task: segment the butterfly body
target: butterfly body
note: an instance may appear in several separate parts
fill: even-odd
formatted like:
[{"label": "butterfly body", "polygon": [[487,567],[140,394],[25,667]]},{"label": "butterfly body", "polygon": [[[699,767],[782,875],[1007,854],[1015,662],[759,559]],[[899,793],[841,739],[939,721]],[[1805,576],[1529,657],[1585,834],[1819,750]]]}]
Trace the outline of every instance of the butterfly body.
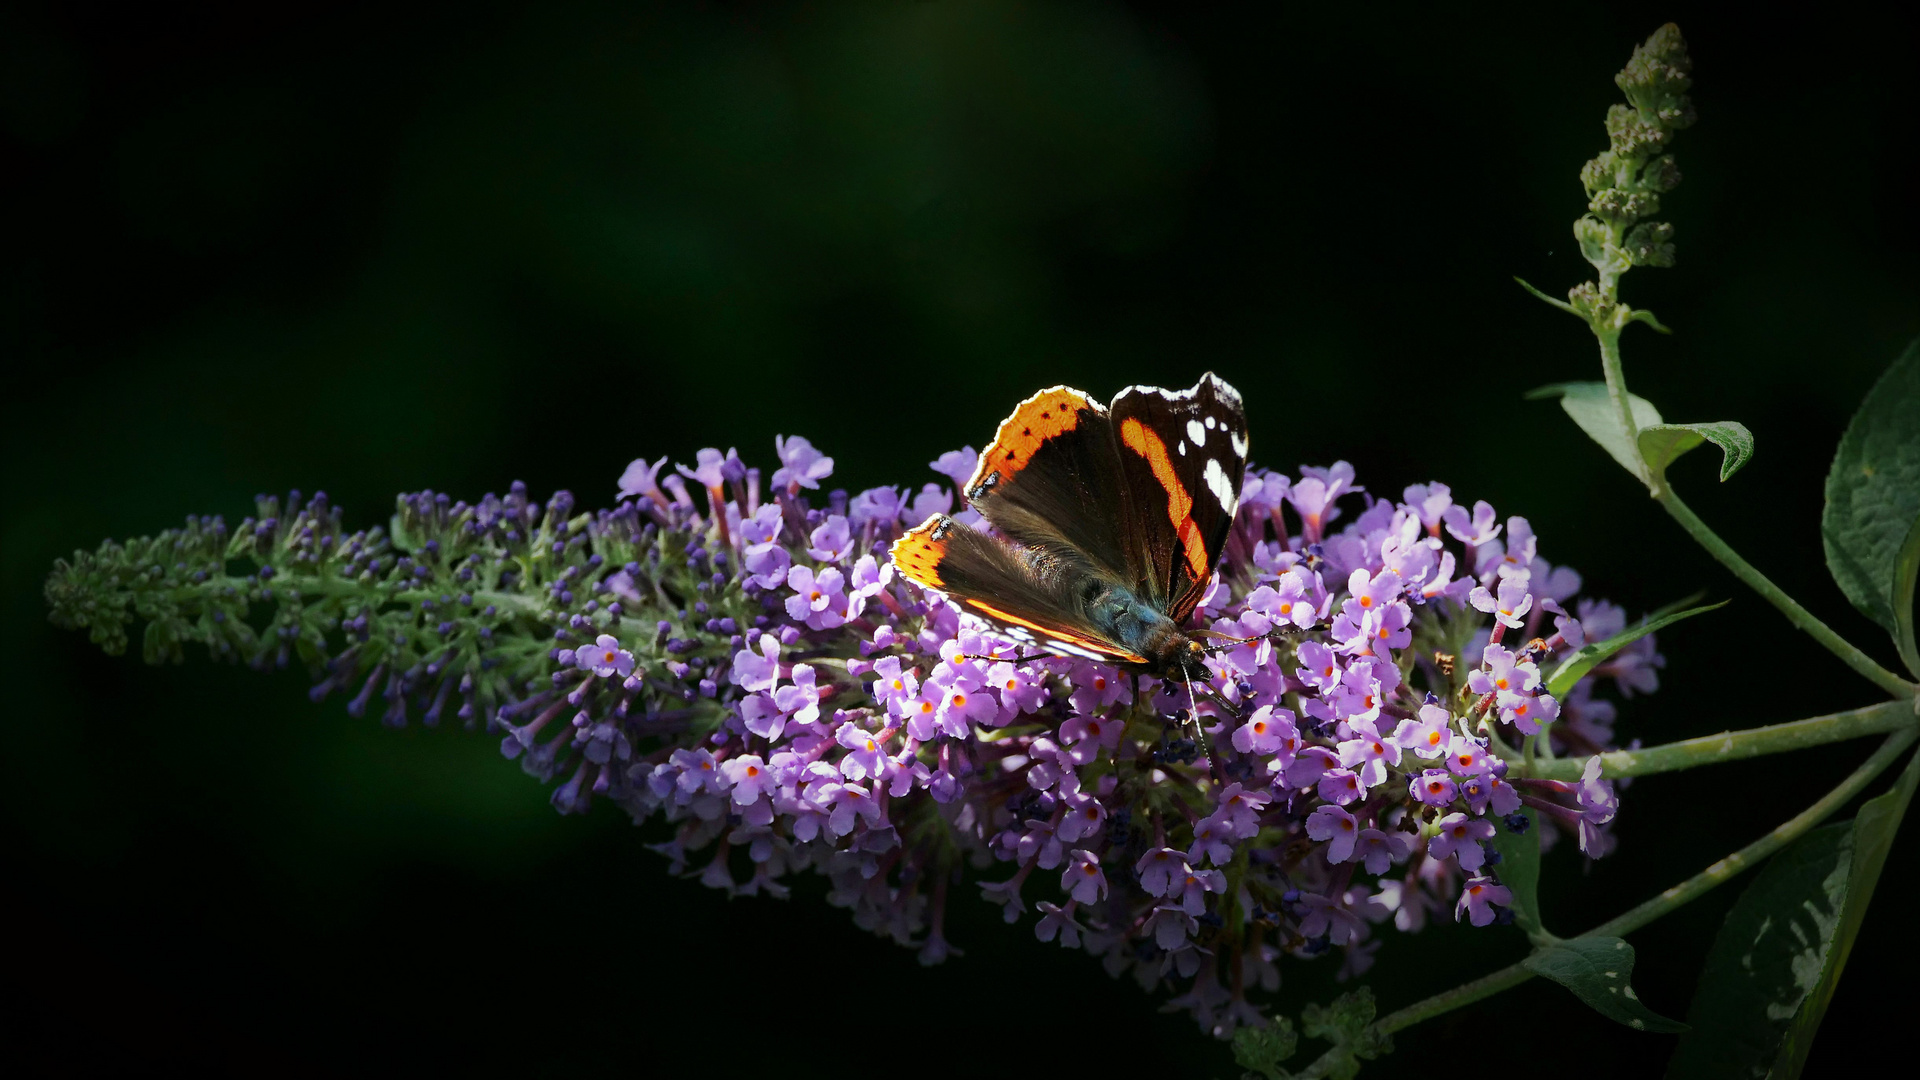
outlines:
[{"label": "butterfly body", "polygon": [[980,533],[942,514],[931,517],[895,543],[892,556],[899,572],[925,587],[944,591],[965,609],[998,623],[1018,639],[1054,653],[1101,661],[1162,678],[1204,679],[1203,648],[1183,628],[1206,591],[1234,517],[1246,459],[1246,426],[1239,395],[1211,372],[1187,392],[1132,386],[1105,407],[1070,387],[1052,387],[1024,401],[1000,427],[964,491],[969,501],[998,535]]}]

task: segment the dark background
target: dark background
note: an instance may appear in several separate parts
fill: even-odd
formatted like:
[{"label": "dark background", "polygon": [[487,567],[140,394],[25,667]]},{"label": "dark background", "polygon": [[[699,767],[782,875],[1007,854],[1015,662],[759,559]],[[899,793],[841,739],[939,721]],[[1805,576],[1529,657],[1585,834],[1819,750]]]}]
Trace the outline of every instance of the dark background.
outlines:
[{"label": "dark background", "polygon": [[[1378,492],[1434,478],[1534,522],[1545,555],[1637,612],[1704,588],[1733,606],[1662,635],[1666,686],[1623,710],[1621,736],[1657,742],[1869,703],[1878,695],[1706,559],[1552,404],[1521,401],[1531,386],[1599,375],[1587,330],[1521,293],[1515,273],[1556,294],[1588,274],[1571,241],[1581,163],[1606,145],[1601,121],[1632,45],[1672,18],[1692,41],[1701,121],[1676,147],[1687,180],[1668,200],[1682,265],[1628,275],[1624,293],[1677,331],[1627,333],[1629,377],[1673,419],[1740,419],[1757,434],[1758,457],[1724,487],[1704,452],[1675,471],[1698,511],[1794,596],[1891,666],[1886,637],[1848,606],[1825,573],[1816,529],[1826,463],[1853,407],[1920,324],[1911,28],[1849,16],[1722,15],[1682,3],[1383,10],[964,4],[410,9],[297,4],[277,11],[9,4],[0,20],[7,185],[0,346],[9,359],[0,462],[9,737],[4,761],[13,994],[34,1000],[10,1052],[64,1065],[170,1059],[257,1072],[394,1063],[819,1075],[872,1070],[1229,1075],[1227,1053],[1135,989],[963,897],[951,932],[968,955],[935,970],[855,928],[807,882],[793,901],[732,900],[672,877],[615,808],[562,820],[485,736],[381,728],[305,700],[305,676],[111,658],[46,624],[39,584],[54,557],[209,511],[243,517],[255,491],[325,488],[359,528],[385,520],[394,492],[429,487],[471,498],[518,478],[604,505],[629,458],[733,445],[765,465],[776,433],[805,433],[838,459],[841,484],[924,483],[939,451],[983,441],[1014,400],[1058,381],[1104,396],[1133,381],[1183,386],[1211,367],[1244,391],[1258,460],[1283,469],[1346,458]],[[1868,744],[1642,781],[1626,794],[1618,856],[1589,867],[1564,848],[1549,857],[1543,900],[1553,930],[1587,928],[1759,835],[1842,777]],[[1387,1068],[1544,1065],[1582,1075],[1658,1069],[1673,1040],[1618,1028],[1541,983],[1403,1033]],[[1908,825],[1814,1054],[1813,1076],[1886,1052],[1912,1014],[1914,834]],[[1518,934],[1435,926],[1413,940],[1390,930],[1371,983],[1389,1009],[1518,957]],[[1659,1012],[1683,1015],[1729,888],[1638,934],[1640,995]],[[1331,997],[1330,964],[1287,963],[1280,1009]]]}]

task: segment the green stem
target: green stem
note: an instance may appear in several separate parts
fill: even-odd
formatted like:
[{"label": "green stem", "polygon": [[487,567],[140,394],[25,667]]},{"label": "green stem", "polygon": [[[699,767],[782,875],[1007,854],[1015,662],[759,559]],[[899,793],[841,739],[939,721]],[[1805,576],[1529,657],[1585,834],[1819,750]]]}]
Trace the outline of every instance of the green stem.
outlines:
[{"label": "green stem", "polygon": [[[1863,790],[1920,736],[1913,726],[1894,731],[1881,746],[1847,778],[1810,807],[1760,839],[1708,867],[1701,873],[1587,932],[1580,937],[1620,936],[1634,931],[1675,910],[1747,870],[1820,824]],[[1516,963],[1382,1017],[1374,1025],[1386,1035],[1521,984],[1534,976],[1522,963]]]},{"label": "green stem", "polygon": [[1671,488],[1663,483],[1654,488],[1654,497],[1695,540],[1746,584],[1783,612],[1791,623],[1808,634],[1860,674],[1897,697],[1912,698],[1920,688],[1882,667],[1803,608],[1736,553],[1709,527],[1695,515]]},{"label": "green stem", "polygon": [[1913,743],[1920,733],[1910,727],[1891,733],[1881,746],[1848,777],[1811,806],[1760,839],[1708,867],[1701,873],[1593,929],[1583,936],[1620,936],[1638,929],[1693,900],[1762,861],[1816,827],[1862,791]]},{"label": "green stem", "polygon": [[1625,442],[1637,466],[1639,478],[1651,487],[1648,470],[1638,448],[1638,428],[1632,413],[1629,394],[1625,384],[1623,368],[1619,347],[1620,328],[1616,326],[1604,326],[1596,320],[1591,327],[1600,345],[1605,381],[1622,430],[1626,437]]},{"label": "green stem", "polygon": [[[1640,776],[1809,748],[1815,746],[1913,727],[1920,721],[1908,703],[1896,700],[1849,711],[1763,727],[1726,732],[1642,749],[1614,751],[1600,754],[1605,778]],[[1522,775],[1541,779],[1571,781],[1580,778],[1588,758],[1538,759]]]}]

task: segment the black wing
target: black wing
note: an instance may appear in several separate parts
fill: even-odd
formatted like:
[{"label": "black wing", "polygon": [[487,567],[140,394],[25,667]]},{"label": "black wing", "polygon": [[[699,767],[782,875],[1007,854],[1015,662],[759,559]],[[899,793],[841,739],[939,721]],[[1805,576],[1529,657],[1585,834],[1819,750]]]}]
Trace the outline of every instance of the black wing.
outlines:
[{"label": "black wing", "polygon": [[966,487],[965,496],[997,531],[1026,549],[1056,561],[1082,560],[1107,579],[1132,584],[1148,572],[1148,565],[1132,558],[1135,550],[1124,543],[1125,522],[1131,515],[1122,465],[1107,409],[1077,390],[1057,385],[1023,401],[1000,426]]},{"label": "black wing", "polygon": [[1146,595],[1177,623],[1184,623],[1199,603],[1219,559],[1236,512],[1247,458],[1247,425],[1239,394],[1209,371],[1192,389],[1177,393],[1155,387],[1135,386],[1119,393],[1109,408],[1123,474],[1135,505],[1127,520],[1126,544],[1130,556],[1148,566]]},{"label": "black wing", "polygon": [[1088,620],[1083,589],[1095,572],[1085,562],[1036,548],[1019,548],[968,528],[943,515],[934,515],[895,542],[891,556],[898,572],[918,584],[950,594],[966,610],[993,619],[1020,640],[1054,653],[1111,663],[1145,664],[1147,660],[1112,640]]}]

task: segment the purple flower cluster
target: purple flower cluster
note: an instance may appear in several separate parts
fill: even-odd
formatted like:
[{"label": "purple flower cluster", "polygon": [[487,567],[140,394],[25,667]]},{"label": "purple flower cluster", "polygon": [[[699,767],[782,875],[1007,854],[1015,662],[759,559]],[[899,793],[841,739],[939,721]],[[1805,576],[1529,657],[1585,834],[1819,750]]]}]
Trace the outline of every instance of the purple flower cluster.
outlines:
[{"label": "purple flower cluster", "polygon": [[[1013,638],[895,575],[887,551],[903,530],[956,502],[946,485],[809,496],[833,467],[805,438],[786,438],[769,492],[733,451],[702,450],[694,468],[636,461],[620,480],[620,506],[583,520],[571,578],[549,586],[559,628],[548,679],[496,710],[505,752],[542,777],[566,774],[554,804],[570,812],[605,794],[641,820],[659,813],[678,827],[661,849],[679,869],[735,893],[785,895],[787,874],[814,868],[861,925],[916,946],[929,964],[949,954],[943,915],[964,862],[988,872],[981,892],[1015,922],[1033,905],[1040,939],[1090,951],[1147,987],[1185,983],[1177,1002],[1220,1033],[1255,1017],[1245,992],[1277,985],[1279,958],[1344,949],[1343,976],[1367,968],[1376,923],[1417,930],[1436,913],[1481,926],[1502,919],[1511,895],[1498,879],[1495,829],[1525,827],[1524,804],[1595,857],[1607,851],[1616,795],[1594,770],[1578,785],[1507,778],[1515,747],[1532,738],[1537,753],[1590,754],[1611,745],[1612,704],[1592,693],[1598,679],[1613,679],[1624,696],[1653,689],[1660,660],[1649,636],[1558,698],[1543,689],[1543,661],[1625,625],[1619,608],[1575,598],[1579,575],[1541,560],[1527,519],[1457,504],[1443,484],[1411,486],[1397,502],[1364,492],[1345,462],[1294,477],[1252,468],[1218,576],[1194,620],[1228,640],[1210,658],[1212,696],[1069,657],[1022,658]],[[946,454],[931,467],[957,485],[975,466],[972,449]]]}]

